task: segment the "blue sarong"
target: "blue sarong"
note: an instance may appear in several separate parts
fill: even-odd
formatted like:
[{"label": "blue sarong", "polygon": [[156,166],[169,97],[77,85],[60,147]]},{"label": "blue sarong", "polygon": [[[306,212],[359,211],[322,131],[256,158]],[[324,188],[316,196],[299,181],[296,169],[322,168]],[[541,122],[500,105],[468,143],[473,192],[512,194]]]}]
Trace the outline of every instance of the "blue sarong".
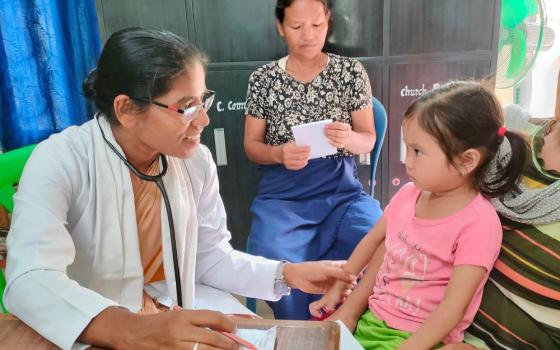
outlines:
[{"label": "blue sarong", "polygon": [[[263,256],[267,258],[295,262],[323,260],[344,260],[348,258],[357,244],[376,222],[382,214],[379,202],[365,193],[357,176],[356,165],[353,157],[311,159],[306,167],[297,171],[287,170],[284,165],[265,165],[261,167],[263,173],[258,192],[251,206],[252,220],[251,230],[248,241],[248,250],[251,254]],[[277,319],[289,319],[306,320],[310,318],[308,305],[319,297],[293,290],[291,295],[283,297],[280,301],[270,304]]]}]

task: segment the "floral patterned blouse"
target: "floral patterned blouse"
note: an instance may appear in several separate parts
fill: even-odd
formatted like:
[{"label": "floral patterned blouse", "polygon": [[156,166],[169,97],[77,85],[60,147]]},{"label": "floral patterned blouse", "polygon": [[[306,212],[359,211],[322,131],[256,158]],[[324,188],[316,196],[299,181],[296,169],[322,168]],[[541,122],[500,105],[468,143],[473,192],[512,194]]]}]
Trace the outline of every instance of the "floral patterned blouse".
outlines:
[{"label": "floral patterned blouse", "polygon": [[[251,74],[247,94],[245,114],[261,119],[266,119],[265,144],[276,146],[286,143],[294,139],[291,129],[293,126],[326,119],[330,119],[352,125],[351,112],[372,107],[372,95],[370,83],[366,70],[360,62],[354,59],[328,53],[328,64],[324,70],[311,81],[304,83],[296,80],[282,68],[277,60],[261,67]],[[345,149],[339,149],[336,156],[348,156],[353,155]]]}]

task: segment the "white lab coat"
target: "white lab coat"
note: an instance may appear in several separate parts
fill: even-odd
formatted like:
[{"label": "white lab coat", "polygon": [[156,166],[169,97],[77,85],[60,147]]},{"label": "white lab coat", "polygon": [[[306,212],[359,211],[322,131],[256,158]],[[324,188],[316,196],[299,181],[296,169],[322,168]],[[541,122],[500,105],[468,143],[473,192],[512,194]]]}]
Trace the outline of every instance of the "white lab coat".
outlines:
[{"label": "white lab coat", "polygon": [[[53,343],[66,349],[79,345],[75,341],[92,318],[110,305],[121,305],[135,312],[140,309],[143,284],[143,271],[139,257],[136,232],[125,232],[132,240],[123,238],[119,254],[124,258],[109,266],[103,266],[104,275],[97,274],[96,257],[102,256],[110,243],[95,234],[94,226],[104,222],[95,216],[95,159],[93,149],[92,123],[97,123],[94,119],[78,127],[71,127],[39,144],[27,163],[17,192],[14,198],[15,206],[11,229],[8,238],[7,286],[4,298],[7,309]],[[273,287],[274,276],[279,262],[256,257],[234,250],[229,243],[231,236],[226,226],[226,215],[220,195],[216,167],[209,150],[202,144],[191,158],[184,160],[183,175],[190,178],[198,222],[196,264],[196,283],[237,294],[269,300],[277,300]],[[165,279],[173,281],[171,256],[164,253]],[[130,178],[122,190],[122,196],[133,196]],[[162,226],[167,224],[166,216],[162,214]]]}]

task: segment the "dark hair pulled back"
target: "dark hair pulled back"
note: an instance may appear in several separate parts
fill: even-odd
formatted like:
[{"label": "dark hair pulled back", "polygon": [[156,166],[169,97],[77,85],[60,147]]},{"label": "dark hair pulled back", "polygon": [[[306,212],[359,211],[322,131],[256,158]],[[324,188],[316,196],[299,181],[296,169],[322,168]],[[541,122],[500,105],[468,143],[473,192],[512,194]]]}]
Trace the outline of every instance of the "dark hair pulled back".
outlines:
[{"label": "dark hair pulled back", "polygon": [[[471,81],[453,81],[432,90],[423,95],[411,104],[405,112],[404,120],[416,117],[421,127],[429,134],[436,139],[450,163],[455,165],[455,158],[468,149],[477,149],[481,151],[482,157],[479,165],[473,174],[473,184],[481,193],[488,197],[495,197],[500,196],[514,189],[525,166],[528,152],[528,144],[522,135],[507,130],[504,136],[500,136],[498,131],[504,124],[503,110],[493,91],[483,83]],[[488,174],[490,162],[494,159],[505,137],[511,145],[511,155],[506,164],[498,167],[496,174]]]},{"label": "dark hair pulled back", "polygon": [[[277,0],[275,8],[275,15],[277,19],[280,23],[283,23],[285,16],[285,9],[291,6],[296,0]],[[329,0],[315,0],[320,2],[324,5],[325,11],[330,11],[331,8]]]},{"label": "dark hair pulled back", "polygon": [[83,83],[83,91],[85,96],[93,100],[98,109],[107,116],[108,120],[113,124],[119,124],[114,112],[113,105],[115,97],[122,94],[138,99],[133,102],[142,110],[148,106],[150,102],[142,102],[138,100],[150,101],[168,92],[174,78],[188,70],[191,65],[198,61],[204,65],[206,61],[205,55],[188,41],[173,33],[159,29],[134,27],[121,30],[112,34],[105,44],[96,68],[91,71]]}]

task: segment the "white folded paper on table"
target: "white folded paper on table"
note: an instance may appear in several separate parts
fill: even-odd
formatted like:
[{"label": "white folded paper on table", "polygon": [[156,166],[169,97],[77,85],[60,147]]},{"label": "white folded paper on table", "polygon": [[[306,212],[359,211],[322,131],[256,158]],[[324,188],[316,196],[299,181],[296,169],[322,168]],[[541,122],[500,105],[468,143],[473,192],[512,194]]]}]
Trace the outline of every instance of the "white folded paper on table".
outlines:
[{"label": "white folded paper on table", "polygon": [[338,347],[342,350],[364,350],[364,349],[354,337],[342,321],[338,320],[335,322],[338,323],[340,327],[340,347]]},{"label": "white folded paper on table", "polygon": [[331,119],[314,122],[300,125],[292,127],[292,131],[294,136],[296,145],[301,146],[307,145],[311,147],[309,159],[312,159],[334,154],[337,152],[337,148],[330,144],[324,132],[324,127],[328,124],[332,123]]},{"label": "white folded paper on table", "polygon": [[243,314],[256,315],[248,309],[230,294],[221,290],[206,285],[196,284],[195,287],[195,298],[194,309],[198,310],[203,309],[219,311],[228,314]]},{"label": "white folded paper on table", "polygon": [[[236,329],[236,335],[247,341],[255,346],[258,350],[274,350],[275,343],[277,331],[277,327],[273,327],[267,330],[249,329]],[[246,347],[241,347],[244,349]]]}]

